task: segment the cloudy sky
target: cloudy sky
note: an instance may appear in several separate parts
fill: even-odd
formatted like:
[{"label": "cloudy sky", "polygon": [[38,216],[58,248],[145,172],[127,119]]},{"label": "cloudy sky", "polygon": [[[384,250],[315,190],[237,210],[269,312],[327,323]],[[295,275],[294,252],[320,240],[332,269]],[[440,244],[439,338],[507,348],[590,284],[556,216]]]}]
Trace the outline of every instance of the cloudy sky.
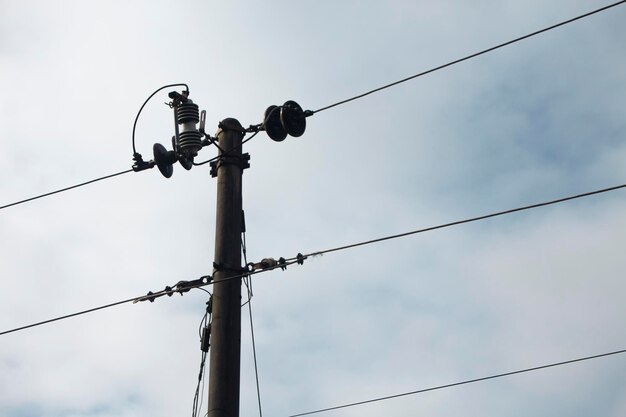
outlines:
[{"label": "cloudy sky", "polygon": [[[598,0],[422,1],[63,1],[0,0],[0,205],[127,169],[132,165],[131,131],[136,112],[151,92],[167,83],[188,82],[192,99],[207,111],[207,130],[214,133],[220,120],[234,116],[245,126],[260,122],[266,107],[292,99],[311,111],[608,4]],[[243,178],[249,260],[287,257],[624,183],[626,178],[626,6],[620,6],[581,21],[311,117],[304,136],[275,143],[262,133],[244,146],[252,161]],[[262,404],[265,416],[282,416],[625,348],[626,193],[618,191],[587,199],[317,257],[300,266],[255,276],[253,310]],[[153,170],[128,174],[0,211],[0,331],[132,297],[213,272],[216,187],[205,166],[186,171],[177,165],[170,180]],[[61,417],[164,416],[190,415],[200,360],[198,329],[208,295],[197,291],[151,303],[128,304],[0,337],[0,415]],[[622,416],[626,415],[626,357],[614,357],[325,413],[329,416]],[[154,142],[168,144],[174,129],[165,91],[146,106],[137,126],[137,149],[149,160]],[[258,416],[249,320],[244,310],[242,328],[241,416]],[[212,158],[216,150],[205,148],[199,158]]]}]

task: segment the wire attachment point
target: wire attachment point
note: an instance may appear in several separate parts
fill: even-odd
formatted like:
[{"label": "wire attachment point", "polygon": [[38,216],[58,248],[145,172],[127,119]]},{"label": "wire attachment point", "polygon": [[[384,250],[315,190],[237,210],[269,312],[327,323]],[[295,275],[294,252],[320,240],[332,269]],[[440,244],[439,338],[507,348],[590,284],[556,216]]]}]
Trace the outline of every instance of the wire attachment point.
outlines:
[{"label": "wire attachment point", "polygon": [[248,263],[250,264],[246,265],[250,267],[252,272],[259,270],[269,269],[273,269],[278,266],[278,261],[277,261],[273,258],[265,258],[260,261],[261,262],[253,263]]},{"label": "wire attachment point", "polygon": [[144,161],[142,155],[136,152],[133,155],[133,161],[136,161],[135,162],[132,166],[133,171],[138,172],[148,169],[150,169],[154,167],[156,162],[152,161],[147,161],[149,162]]},{"label": "wire attachment point", "polygon": [[257,133],[262,130],[262,125],[264,124],[260,123],[262,124],[251,125],[247,128],[244,130],[248,133]]},{"label": "wire attachment point", "polygon": [[187,292],[194,288],[196,288],[205,285],[204,277],[195,280],[187,281],[179,281],[175,286],[175,292],[179,292],[182,296],[184,292]]},{"label": "wire attachment point", "polygon": [[206,275],[199,278],[195,280],[185,281],[180,281],[173,286],[166,286],[164,290],[154,293],[150,290],[145,296],[139,297],[133,300],[133,304],[140,302],[147,301],[154,302],[155,299],[166,295],[170,297],[176,292],[180,293],[182,295],[187,292],[194,288],[199,288],[209,284],[212,280],[212,277],[210,275]]}]

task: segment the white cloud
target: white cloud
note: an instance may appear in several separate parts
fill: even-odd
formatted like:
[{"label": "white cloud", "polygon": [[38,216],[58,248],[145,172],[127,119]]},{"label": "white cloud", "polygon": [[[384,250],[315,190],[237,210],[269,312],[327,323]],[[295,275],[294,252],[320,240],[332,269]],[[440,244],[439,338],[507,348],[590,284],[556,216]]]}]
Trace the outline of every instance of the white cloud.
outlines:
[{"label": "white cloud", "polygon": [[[371,3],[207,4],[202,2],[100,3],[2,2],[0,48],[0,129],[0,155],[2,204],[125,169],[131,165],[130,129],[139,106],[154,89],[171,82],[189,82],[193,100],[207,111],[208,131],[215,131],[219,120],[233,115],[246,125],[260,122],[265,107],[292,99],[312,110],[595,8],[587,2],[424,2]],[[296,255],[622,183],[624,67],[622,11],[619,7],[568,26],[311,117],[305,135],[275,144],[262,133],[246,146],[252,161],[243,178],[249,260]],[[254,319],[264,414],[284,415],[623,348],[622,194],[618,193],[330,254],[254,278]],[[2,295],[0,299],[0,331],[152,291],[211,272],[215,210],[215,184],[204,167],[186,171],[178,165],[168,181],[155,170],[123,176],[0,211]],[[1,337],[0,351],[0,414],[56,416],[165,416],[190,412],[200,359],[197,327],[204,311],[204,292],[110,309]],[[337,411],[326,415],[590,415],[621,415],[624,388],[620,381],[622,358],[613,358]],[[172,116],[163,93],[146,107],[137,126],[137,149],[149,160],[154,142],[170,144]],[[257,414],[247,312],[242,327],[242,415]],[[214,150],[204,150],[201,159],[214,156]]]}]

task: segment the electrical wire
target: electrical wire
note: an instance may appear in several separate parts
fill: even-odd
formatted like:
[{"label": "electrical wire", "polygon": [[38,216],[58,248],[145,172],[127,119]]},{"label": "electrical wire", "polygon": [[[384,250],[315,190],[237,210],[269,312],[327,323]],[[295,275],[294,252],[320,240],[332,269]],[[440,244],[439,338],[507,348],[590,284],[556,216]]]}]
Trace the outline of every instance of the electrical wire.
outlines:
[{"label": "electrical wire", "polygon": [[133,169],[130,169],[123,171],[101,177],[71,186],[29,198],[23,200],[0,206],[0,210],[3,209],[14,206],[31,201],[48,196],[59,193],[67,191],[87,185],[93,183],[110,178],[122,175],[133,171]]},{"label": "electrical wire", "polygon": [[[466,223],[474,222],[517,212],[546,206],[581,198],[626,188],[626,184],[615,186],[602,189],[526,206],[516,208],[467,219],[393,235],[319,251],[313,252],[306,255],[285,259],[285,262],[269,268],[255,271],[248,271],[242,274],[232,276],[209,282],[205,284],[194,287],[200,289],[204,286],[230,281],[236,279],[240,279],[279,268],[284,268],[297,263],[301,263],[302,259],[311,256],[315,256],[356,247],[375,243],[425,232],[449,227]],[[53,322],[107,308],[130,302],[135,303],[178,292],[176,289],[169,288],[165,290],[136,297],[121,301],[55,318],[0,332],[0,336],[10,333]]]},{"label": "electrical wire", "polygon": [[137,114],[133,124],[132,137],[132,142],[133,154],[137,154],[136,150],[135,141],[135,136],[136,126],[140,115],[142,111],[146,105],[156,94],[164,89],[174,87],[180,86],[184,86],[189,93],[189,88],[187,84],[183,83],[176,83],[172,84],[165,85],[154,91],[144,102],[140,108]]},{"label": "electrical wire", "polygon": [[219,155],[218,155],[205,161],[199,163],[193,162],[194,167],[195,166],[201,166],[219,159],[230,154],[232,152],[239,148],[252,139],[260,132],[258,131],[245,140],[243,140],[241,144],[234,147],[224,152],[223,150]]},{"label": "electrical wire", "polygon": [[[411,80],[462,62],[510,45],[582,19],[623,4],[626,0],[622,0],[603,7],[575,17],[511,40],[447,63],[391,83],[385,85],[341,101],[323,107],[311,112],[310,115],[324,111],[358,99]],[[126,173],[134,170],[129,170],[103,177],[63,189],[6,205],[0,206],[0,210],[12,206],[54,194]],[[147,103],[153,96],[163,89],[178,86],[183,86],[189,91],[188,85],[184,83],[177,83],[163,86],[151,94],[142,105],[136,117],[133,125],[132,140],[133,153],[136,154],[135,137],[136,126],[140,114]],[[220,155],[200,163],[193,163],[193,165],[198,166],[206,164],[220,158]],[[252,139],[260,131],[256,131],[250,138],[242,142],[242,145]],[[233,151],[236,147],[226,152],[227,153]],[[259,126],[262,127],[266,120]]]},{"label": "electrical wire", "polygon": [[242,143],[224,152],[215,142],[214,144],[219,147],[217,148],[222,152],[218,155],[205,161],[199,163],[193,162],[193,166],[200,166],[214,161],[221,158],[221,157],[226,156],[232,152],[239,148],[252,139],[262,130],[264,125],[269,117],[275,109],[265,118],[265,119],[262,123],[255,126],[254,127],[256,130],[250,137],[242,141]]},{"label": "electrical wire", "polygon": [[[204,385],[203,380],[204,382],[205,365],[207,353],[206,352],[202,352],[200,368],[197,385],[194,397],[192,409],[192,417],[198,417],[198,411],[201,409],[204,390]],[[200,392],[202,391],[202,397]]]},{"label": "electrical wire", "polygon": [[318,113],[338,106],[364,97],[380,91],[414,79],[465,61],[507,46],[568,24],[620,5],[626,2],[626,0],[622,0],[617,2],[595,10],[564,21],[517,38],[466,56],[439,66],[374,89],[347,99],[326,106],[312,112]]},{"label": "electrical wire", "polygon": [[[243,278],[277,269],[283,269],[296,263],[301,264],[305,258],[353,248],[361,246],[421,233],[488,219],[518,212],[547,206],[582,198],[618,190],[626,188],[626,184],[610,187],[539,203],[457,221],[407,232],[342,246],[309,253],[305,255],[300,255],[292,258],[284,259],[284,262],[268,268],[251,271],[209,282],[192,287],[200,289],[201,287]],[[10,333],[84,314],[130,302],[136,303],[179,292],[179,290],[172,288],[165,290],[140,296],[67,315],[0,332],[0,336]]]},{"label": "electrical wire", "polygon": [[[259,270],[225,278],[219,280],[213,281],[187,289],[179,290],[175,288],[170,288],[165,290],[120,301],[96,307],[66,315],[38,322],[23,326],[0,332],[0,336],[24,330],[62,320],[90,313],[96,311],[132,302],[133,304],[144,301],[167,295],[171,295],[178,292],[185,292],[191,289],[197,289],[207,292],[202,287],[236,279],[241,279],[246,276],[253,275],[270,271],[277,268],[271,268],[269,269]],[[296,261],[285,263],[285,267],[296,263]]]},{"label": "electrical wire", "polygon": [[[298,259],[294,259],[293,261],[286,261],[282,264],[267,268],[254,271],[247,271],[241,274],[231,276],[219,279],[220,280],[209,280],[209,282],[189,287],[189,289],[202,289],[202,287],[244,278],[254,275],[278,269],[286,269],[287,267],[302,262]],[[146,295],[143,295],[133,300],[133,303],[141,302],[155,299],[159,297],[179,292],[179,289],[167,288],[166,289],[155,293],[150,292]],[[204,278],[211,277],[207,276],[203,277]]]},{"label": "electrical wire", "polygon": [[445,389],[457,386],[479,382],[508,376],[540,370],[553,367],[561,366],[594,359],[615,355],[626,353],[626,349],[568,360],[514,371],[492,375],[484,377],[457,382],[408,392],[355,402],[297,414],[290,415],[289,417],[296,417],[308,415],[366,404],[406,396],[418,394],[431,391]]},{"label": "electrical wire", "polygon": [[[301,256],[307,257],[312,256],[316,256],[357,247],[408,236],[464,224],[474,222],[527,210],[543,207],[582,198],[626,188],[626,184],[615,186],[561,198],[553,200],[501,211],[462,220],[455,221],[439,225],[392,235],[351,244],[346,245],[309,253]],[[298,257],[287,258],[286,261],[296,261]]]},{"label": "electrical wire", "polygon": [[[262,411],[260,389],[258,370],[256,350],[255,339],[253,324],[253,317],[252,313],[251,300],[253,295],[252,290],[252,281],[249,276],[243,279],[246,284],[248,298],[247,302],[249,314],[250,325],[254,364],[256,384],[257,394],[259,413],[260,417],[262,417]],[[242,238],[241,242],[242,252],[244,259],[244,264],[248,266],[247,255],[246,239],[245,226],[242,234]]]},{"label": "electrical wire", "polygon": [[[207,352],[202,350],[200,369],[198,377],[198,380],[194,397],[192,409],[192,417],[197,417],[200,409],[201,411],[204,395],[205,377],[205,367]],[[211,314],[212,294],[209,299],[205,313],[200,323],[199,330],[199,337],[202,347],[203,339],[202,329],[210,328],[212,312]],[[206,337],[210,337],[210,330],[209,335],[205,335]],[[210,349],[210,342],[208,347]]]},{"label": "electrical wire", "polygon": [[81,315],[116,306],[121,305],[127,303],[133,302],[137,298],[132,298],[130,299],[124,300],[92,308],[74,313],[58,317],[27,325],[9,330],[0,332],[0,336],[34,327],[74,317]]},{"label": "electrical wire", "polygon": [[[0,206],[0,210],[48,196],[84,186],[93,183],[110,178],[135,171],[135,169],[129,169],[127,170],[108,175],[81,183],[54,191],[12,203]],[[184,86],[188,92],[189,90],[188,84],[182,83],[178,83],[174,84],[171,84],[161,87],[152,93],[145,101],[140,108],[133,123],[132,138],[133,155],[137,155],[135,143],[135,132],[138,119],[143,109],[151,98],[163,89],[178,86]]]}]

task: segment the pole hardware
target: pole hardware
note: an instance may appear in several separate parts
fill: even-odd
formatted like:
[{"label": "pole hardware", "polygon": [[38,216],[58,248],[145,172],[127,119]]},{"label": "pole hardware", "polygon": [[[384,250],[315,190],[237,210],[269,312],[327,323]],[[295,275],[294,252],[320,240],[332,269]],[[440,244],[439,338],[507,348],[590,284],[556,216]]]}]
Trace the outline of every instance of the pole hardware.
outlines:
[{"label": "pole hardware", "polygon": [[265,110],[264,117],[264,122],[260,130],[265,130],[269,137],[276,142],[281,142],[289,135],[293,137],[298,137],[303,135],[306,129],[306,117],[312,116],[313,112],[309,111],[304,111],[298,103],[292,100],[286,101],[282,106],[271,105]]},{"label": "pole hardware", "polygon": [[173,109],[174,121],[174,130],[175,134],[172,138],[172,146],[173,150],[167,150],[164,146],[157,142],[153,146],[154,161],[162,175],[167,178],[171,177],[173,173],[173,166],[177,161],[187,170],[191,169],[199,150],[204,146],[211,144],[212,140],[204,132],[206,113],[204,110],[200,113],[198,105],[193,102],[189,97],[189,91],[186,90],[181,93],[174,91],[170,92],[168,95],[171,100],[167,105]]},{"label": "pole hardware", "polygon": [[144,161],[142,155],[136,152],[133,155],[133,159],[134,163],[132,166],[133,171],[138,172],[148,169],[150,169],[154,167],[156,162],[152,161]]},{"label": "pole hardware", "polygon": [[[239,150],[227,148],[220,144],[217,138],[220,132],[234,131],[243,135],[265,131],[272,140],[279,142],[284,140],[287,136],[298,137],[303,135],[306,129],[306,118],[313,115],[315,111],[305,110],[295,101],[289,100],[280,106],[272,105],[266,109],[262,123],[243,128],[239,122],[233,123],[234,119],[225,119],[218,124],[219,130],[214,138],[206,133],[206,110],[200,111],[199,106],[188,97],[190,93],[187,84],[169,84],[158,89],[150,95],[141,107],[135,119],[132,136],[133,152],[133,162],[132,169],[137,172],[152,168],[156,165],[164,177],[169,178],[173,175],[173,167],[178,161],[184,169],[189,170],[195,165],[202,165],[215,159],[221,159],[216,163],[211,163],[211,176],[216,177],[218,168],[223,165],[230,164],[238,164],[242,170],[249,167],[249,157],[246,153],[243,161],[230,160],[226,158],[241,153]],[[154,159],[150,161],[144,161],[141,154],[136,151],[135,144],[135,130],[139,116],[141,112],[150,99],[161,90],[176,86],[185,86],[183,92],[171,91],[167,94],[171,101],[164,103],[173,110],[174,122],[174,134],[172,138],[172,148],[168,149],[160,143],[154,143],[153,148]],[[219,150],[221,156],[199,163],[193,161],[204,146],[215,145]]]},{"label": "pole hardware", "polygon": [[209,349],[210,345],[210,341],[211,323],[209,323],[203,328],[202,332],[201,343],[201,351],[206,353]]},{"label": "pole hardware", "polygon": [[173,286],[166,286],[164,290],[156,292],[149,291],[146,296],[140,297],[134,300],[133,303],[136,303],[146,301],[154,302],[156,298],[161,297],[166,295],[170,297],[175,293],[179,293],[183,296],[183,293],[188,292],[192,289],[202,287],[212,282],[213,276],[207,275],[199,278],[195,280],[185,281],[180,281]]},{"label": "pole hardware", "polygon": [[242,171],[242,173],[244,169],[250,168],[250,164],[249,161],[251,156],[247,153],[240,155],[232,155],[226,154],[222,155],[216,160],[210,163],[211,168],[210,173],[211,177],[216,178],[219,167],[226,165],[234,165],[239,167]]},{"label": "pole hardware", "polygon": [[263,258],[260,262],[252,263],[252,262],[248,264],[249,267],[252,272],[259,270],[269,269],[270,268],[274,268],[278,265],[278,261],[276,259],[272,258]]}]

